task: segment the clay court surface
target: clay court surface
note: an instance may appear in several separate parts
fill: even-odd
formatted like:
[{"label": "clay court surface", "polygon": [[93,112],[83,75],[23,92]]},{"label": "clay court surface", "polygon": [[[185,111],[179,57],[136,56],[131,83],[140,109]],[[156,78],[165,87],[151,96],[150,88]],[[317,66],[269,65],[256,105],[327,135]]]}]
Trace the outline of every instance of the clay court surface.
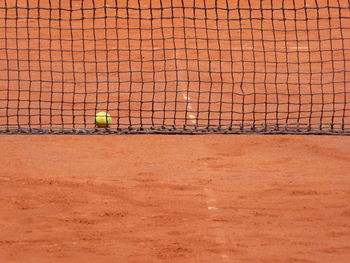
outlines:
[{"label": "clay court surface", "polygon": [[0,262],[257,262],[292,263],[330,262],[345,263],[350,261],[350,159],[349,155],[350,137],[338,136],[247,136],[243,135],[173,136],[142,135],[128,136],[62,136],[42,135],[20,136],[1,135],[0,140],[1,149],[0,172]]},{"label": "clay court surface", "polygon": [[[113,116],[110,132],[177,132],[206,131],[251,131],[270,129],[293,132],[349,132],[350,13],[347,1],[330,0],[258,1],[141,0],[27,1],[0,0],[0,132],[95,132],[95,112],[106,111]],[[208,263],[226,262],[297,263],[350,263],[350,136],[322,136],[202,135],[198,136],[148,135],[73,136],[69,135],[0,135],[0,262],[171,262]]]}]

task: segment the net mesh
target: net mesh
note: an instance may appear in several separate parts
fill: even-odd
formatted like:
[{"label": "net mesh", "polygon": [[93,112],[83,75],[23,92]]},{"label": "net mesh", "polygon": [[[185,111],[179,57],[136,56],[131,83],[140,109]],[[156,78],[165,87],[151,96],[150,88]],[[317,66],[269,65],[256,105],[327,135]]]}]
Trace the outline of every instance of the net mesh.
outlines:
[{"label": "net mesh", "polygon": [[[117,132],[154,133],[250,132],[303,133],[350,133],[349,87],[350,83],[350,1],[346,0],[229,0],[65,0],[0,0],[0,132],[5,133],[113,133]],[[95,123],[95,114],[102,111],[111,114],[112,122],[108,127],[98,128]]]}]

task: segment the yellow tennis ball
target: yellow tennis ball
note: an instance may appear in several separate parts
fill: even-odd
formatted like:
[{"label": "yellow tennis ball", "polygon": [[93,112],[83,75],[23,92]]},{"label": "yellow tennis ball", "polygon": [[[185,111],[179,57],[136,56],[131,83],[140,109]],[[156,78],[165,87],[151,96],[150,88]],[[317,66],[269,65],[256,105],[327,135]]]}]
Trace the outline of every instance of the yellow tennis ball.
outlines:
[{"label": "yellow tennis ball", "polygon": [[100,112],[98,113],[97,113],[95,118],[95,122],[97,126],[97,127],[101,128],[105,128],[109,126],[112,122],[112,118],[111,118],[110,114],[109,114],[105,112]]}]

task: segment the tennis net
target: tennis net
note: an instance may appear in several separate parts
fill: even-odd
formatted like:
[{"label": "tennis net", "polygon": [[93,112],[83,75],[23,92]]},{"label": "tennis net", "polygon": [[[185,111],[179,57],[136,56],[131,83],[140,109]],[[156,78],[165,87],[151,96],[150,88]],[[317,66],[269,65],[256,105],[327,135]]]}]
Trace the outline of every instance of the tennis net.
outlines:
[{"label": "tennis net", "polygon": [[[231,0],[69,0],[65,1],[53,0],[0,0],[0,133],[241,133],[333,133],[350,134],[350,2],[342,0]],[[113,121],[107,128],[98,128],[95,124],[95,115],[99,112],[109,112]]]}]

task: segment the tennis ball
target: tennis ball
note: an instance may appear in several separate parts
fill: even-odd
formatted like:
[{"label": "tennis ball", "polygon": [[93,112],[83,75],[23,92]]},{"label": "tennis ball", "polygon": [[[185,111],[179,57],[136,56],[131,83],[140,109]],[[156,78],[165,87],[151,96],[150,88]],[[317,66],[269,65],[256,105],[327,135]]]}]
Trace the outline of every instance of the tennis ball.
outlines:
[{"label": "tennis ball", "polygon": [[96,122],[97,127],[102,128],[106,128],[112,123],[112,119],[110,115],[111,114],[109,114],[105,112],[98,112],[96,115],[95,120],[95,124]]}]

